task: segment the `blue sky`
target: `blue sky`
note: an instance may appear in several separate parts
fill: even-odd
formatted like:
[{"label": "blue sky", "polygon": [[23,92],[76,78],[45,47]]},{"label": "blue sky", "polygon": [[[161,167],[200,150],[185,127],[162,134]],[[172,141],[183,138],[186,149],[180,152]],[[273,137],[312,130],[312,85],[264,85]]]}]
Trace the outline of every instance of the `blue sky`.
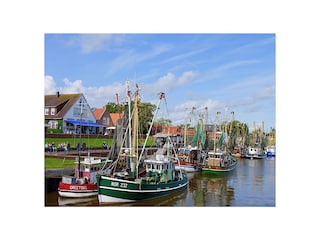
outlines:
[{"label": "blue sky", "polygon": [[214,123],[217,111],[221,112],[223,118],[227,112],[229,120],[231,110],[235,113],[235,119],[248,124],[252,130],[254,121],[258,127],[263,121],[265,131],[269,131],[271,127],[276,127],[275,122],[275,87],[276,83],[275,74],[275,56],[276,34],[132,34],[45,34],[44,50],[45,76],[45,94],[52,94],[59,90],[62,94],[83,92],[91,107],[101,107],[108,102],[116,102],[115,94],[118,93],[122,102],[125,97],[125,83],[129,79],[131,91],[137,82],[141,89],[142,101],[156,103],[159,92],[166,92],[166,109],[159,110],[159,117],[170,118],[174,124],[181,124],[192,119],[191,110],[195,106],[197,116],[208,107],[208,123]]}]

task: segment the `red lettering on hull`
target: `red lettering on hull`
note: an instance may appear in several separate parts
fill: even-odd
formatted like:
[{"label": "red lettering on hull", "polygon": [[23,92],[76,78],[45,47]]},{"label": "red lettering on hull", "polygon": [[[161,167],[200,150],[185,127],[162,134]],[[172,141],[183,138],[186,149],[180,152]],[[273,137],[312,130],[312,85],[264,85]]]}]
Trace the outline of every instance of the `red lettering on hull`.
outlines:
[{"label": "red lettering on hull", "polygon": [[89,184],[68,184],[60,182],[59,186],[59,190],[64,191],[84,191],[97,190],[97,185],[95,183]]}]

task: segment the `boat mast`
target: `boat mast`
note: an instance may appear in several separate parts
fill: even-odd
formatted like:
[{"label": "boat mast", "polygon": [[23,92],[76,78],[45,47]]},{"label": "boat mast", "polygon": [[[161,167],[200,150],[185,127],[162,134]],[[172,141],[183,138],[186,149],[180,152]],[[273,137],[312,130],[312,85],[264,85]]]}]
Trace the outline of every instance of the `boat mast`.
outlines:
[{"label": "boat mast", "polygon": [[234,111],[232,111],[231,114],[232,116],[229,128],[229,140],[228,145],[228,149],[229,151],[232,144],[232,132],[233,128],[234,116]]},{"label": "boat mast", "polygon": [[206,129],[208,118],[208,107],[205,107],[205,112],[204,121],[204,125],[203,129],[204,139],[203,146],[207,148],[207,143],[206,145],[207,140],[207,136]]},{"label": "boat mast", "polygon": [[203,145],[202,141],[203,127],[203,116],[201,112],[200,111],[199,118],[199,128],[196,128],[200,130],[199,131],[197,141],[197,146],[200,150],[201,152],[202,148],[202,144]]},{"label": "boat mast", "polygon": [[[128,104],[128,115],[129,119],[128,123],[129,133],[129,147],[130,155],[132,154],[132,150],[131,135],[131,93],[129,89],[129,85],[130,81],[126,81],[127,100]],[[120,112],[119,115],[120,117]]]},{"label": "boat mast", "polygon": [[188,119],[190,123],[191,121],[191,119],[187,117],[185,118],[184,131],[184,148],[188,147],[187,146],[187,136],[188,138],[187,133],[187,125]]},{"label": "boat mast", "polygon": [[228,150],[227,149],[227,145],[229,144],[228,127],[227,125],[228,121],[228,115],[227,108],[225,108],[225,116],[224,131],[226,135],[227,133],[226,140],[226,141],[224,145],[224,151]]},{"label": "boat mast", "polygon": [[216,144],[216,133],[217,129],[216,128],[217,123],[214,123],[214,127],[213,132],[214,130],[213,135],[213,152],[215,152]]},{"label": "boat mast", "polygon": [[137,138],[138,134],[137,135],[138,127],[138,110],[139,92],[139,88],[137,84],[136,85],[136,89],[134,97],[133,115],[132,124],[132,150],[131,159],[134,160],[130,162],[130,168],[133,173],[136,169],[137,164],[138,150],[137,146],[138,146],[137,142]]},{"label": "boat mast", "polygon": [[82,124],[81,126],[82,120],[82,100],[81,97],[79,102],[80,104],[80,130],[79,144],[78,147],[78,174],[77,178],[80,178],[80,161],[81,151],[81,147],[82,131]]},{"label": "boat mast", "polygon": [[217,112],[217,119],[219,128],[219,132],[221,132],[220,137],[220,138],[224,136],[221,135],[223,134],[220,120],[220,116],[221,112]]}]

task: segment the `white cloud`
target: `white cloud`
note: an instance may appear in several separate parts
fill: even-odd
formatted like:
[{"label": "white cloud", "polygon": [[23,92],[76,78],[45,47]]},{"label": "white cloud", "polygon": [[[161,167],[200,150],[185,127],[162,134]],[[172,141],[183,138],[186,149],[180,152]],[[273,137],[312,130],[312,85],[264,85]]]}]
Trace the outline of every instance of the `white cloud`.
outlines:
[{"label": "white cloud", "polygon": [[197,76],[197,73],[190,71],[186,72],[184,72],[181,77],[180,76],[177,80],[177,84],[178,86],[185,85],[187,83],[192,79]]},{"label": "white cloud", "polygon": [[95,107],[100,108],[104,105],[109,102],[116,102],[116,94],[118,94],[119,100],[120,103],[126,101],[125,86],[126,85],[116,82],[112,84],[107,86],[97,87],[90,87],[85,89],[84,93],[91,107]]},{"label": "white cloud", "polygon": [[82,85],[82,80],[71,81],[67,78],[63,80],[64,85],[56,89],[56,84],[54,78],[51,76],[45,76],[45,95],[51,94],[55,94],[58,90],[62,94],[83,93],[89,103],[90,107],[96,107],[100,108],[108,102],[115,102],[116,98],[115,94],[118,93],[119,97],[119,101],[125,101],[125,85],[120,83],[116,82],[107,86],[97,87],[89,87],[87,88]]},{"label": "white cloud", "polygon": [[106,50],[111,49],[111,47],[116,46],[121,44],[125,41],[124,39],[124,35],[118,34],[113,35],[111,34],[79,34],[81,35],[73,36],[67,40],[69,41],[64,43],[68,46],[74,46],[79,47],[82,53],[84,54],[88,54],[94,52]]},{"label": "white cloud", "polygon": [[69,79],[65,78],[63,81],[65,85],[65,87],[63,87],[61,93],[83,93],[84,91],[84,89],[82,85],[82,80],[76,80],[73,82],[72,83]]},{"label": "white cloud", "polygon": [[[208,114],[207,124],[208,123],[212,123],[210,122],[214,121],[215,117],[217,111],[224,112],[225,106],[226,105],[218,101],[211,99],[200,99],[198,100],[190,100],[176,106],[174,108],[170,115],[171,120],[172,118],[173,125],[177,125],[182,124],[187,120],[189,123],[191,120],[191,125],[195,124],[194,123],[194,117],[199,120],[199,115],[202,114],[205,116],[205,108],[207,108]],[[193,115],[192,108],[195,108],[194,112],[196,116]]]},{"label": "white cloud", "polygon": [[184,54],[177,55],[160,62],[157,63],[157,65],[161,65],[166,64],[171,62],[184,60],[188,57],[195,55],[196,55],[203,52],[208,50],[208,48],[203,48],[201,49],[192,51],[183,53]]},{"label": "white cloud", "polygon": [[156,57],[161,54],[168,51],[170,47],[166,45],[156,45],[158,46],[152,48],[150,51],[142,52],[138,52],[132,49],[126,50],[123,49],[118,55],[111,63],[106,66],[108,76],[109,75],[111,75],[115,73],[119,72],[123,69],[126,69],[131,68],[135,66],[144,61],[146,61],[155,57]]},{"label": "white cloud", "polygon": [[169,72],[164,76],[160,77],[157,81],[152,83],[142,84],[143,86],[144,91],[152,94],[162,92],[160,91],[168,93],[171,90],[177,87],[180,87],[188,83],[197,76],[197,73],[190,71],[186,72],[184,72],[180,77],[176,77],[173,73]]},{"label": "white cloud", "polygon": [[274,98],[275,96],[275,89],[274,85],[272,86],[265,87],[263,88],[258,91],[257,92],[254,96],[256,98],[262,99],[266,98],[270,98],[270,97]]},{"label": "white cloud", "polygon": [[45,94],[47,95],[51,94],[55,94],[57,91],[56,84],[52,76],[48,76],[48,75],[44,77],[45,85],[44,83],[45,90]]},{"label": "white cloud", "polygon": [[83,34],[85,35],[80,35],[80,42],[81,52],[84,53],[90,53],[95,51],[99,51],[108,48],[112,43],[112,35],[108,34],[97,34],[99,35],[93,34]]}]

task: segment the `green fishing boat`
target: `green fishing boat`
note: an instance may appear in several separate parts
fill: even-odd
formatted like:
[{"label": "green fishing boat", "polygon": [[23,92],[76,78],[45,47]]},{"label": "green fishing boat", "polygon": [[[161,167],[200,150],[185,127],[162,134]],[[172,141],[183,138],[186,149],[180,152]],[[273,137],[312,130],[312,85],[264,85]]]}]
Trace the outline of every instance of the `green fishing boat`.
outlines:
[{"label": "green fishing boat", "polygon": [[[139,116],[138,115],[139,89],[136,84],[136,91],[134,95],[134,104],[131,116],[130,105],[131,100],[129,90],[127,92],[128,101],[129,117],[127,126],[117,159],[112,166],[111,174],[97,175],[98,195],[99,203],[107,203],[130,202],[155,198],[170,194],[179,191],[186,189],[188,184],[188,178],[186,172],[175,169],[175,162],[178,158],[177,153],[169,137],[163,147],[158,149],[156,153],[150,156],[146,156],[145,151],[145,146],[151,131],[156,114],[154,116],[141,151],[138,151],[137,137]],[[119,170],[116,165],[122,162],[128,163],[126,169]],[[160,97],[156,112],[157,113],[159,109],[160,103],[165,97],[165,93],[160,93]]]}]

